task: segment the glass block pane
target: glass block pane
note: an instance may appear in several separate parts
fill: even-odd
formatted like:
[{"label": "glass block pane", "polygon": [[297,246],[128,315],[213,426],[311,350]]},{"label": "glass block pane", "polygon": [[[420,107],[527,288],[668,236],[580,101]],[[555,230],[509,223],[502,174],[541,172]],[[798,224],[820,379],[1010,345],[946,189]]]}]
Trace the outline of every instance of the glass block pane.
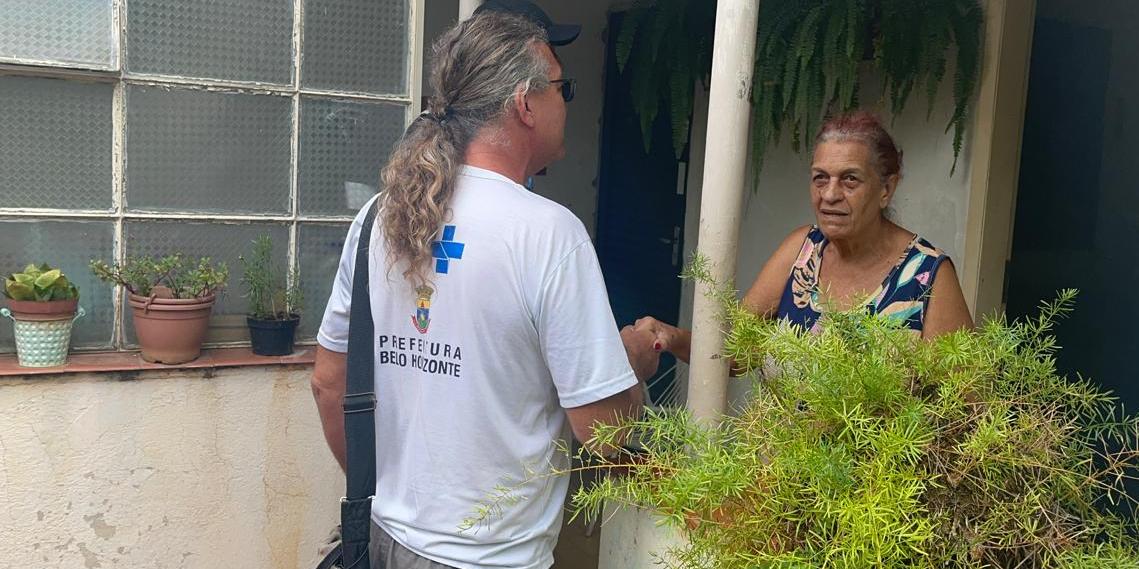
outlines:
[{"label": "glass block pane", "polygon": [[408,0],[306,0],[304,14],[304,35],[302,53],[302,86],[310,88],[392,94],[406,94],[409,42],[408,17],[409,11]]},{"label": "glass block pane", "polygon": [[290,165],[290,142],[292,103],[288,97],[182,89],[170,89],[130,85],[127,90],[126,165],[126,205],[130,210],[162,211],[181,210],[275,214],[289,213]]},{"label": "glass block pane", "polygon": [[[93,258],[110,259],[113,253],[113,221],[71,221],[15,220],[8,219],[0,221],[0,269],[4,276],[21,270],[29,263],[47,263],[62,270],[69,280],[75,283],[80,292],[80,304],[86,311],[86,316],[77,320],[73,329],[72,348],[110,348],[112,344],[114,313],[113,304],[113,287],[95,278],[87,266]],[[16,351],[11,322],[5,319],[0,324],[0,352],[10,353]]]},{"label": "glass block pane", "polygon": [[[261,234],[268,233],[272,239],[274,257],[281,263],[285,262],[289,245],[288,229],[285,225],[264,223],[242,224],[172,221],[141,221],[127,220],[125,228],[126,256],[162,256],[181,251],[189,260],[209,256],[213,262],[225,262],[229,270],[228,283],[213,310],[207,342],[243,341],[248,339],[245,317],[247,305],[244,296],[246,292],[241,282],[243,271],[238,257],[249,253],[252,240]],[[128,308],[124,324],[125,336],[130,345],[135,345],[137,341]]]},{"label": "glass block pane", "polygon": [[112,36],[112,0],[0,0],[0,57],[111,68],[113,51]]},{"label": "glass block pane", "polygon": [[353,215],[377,192],[380,184],[380,171],[404,128],[406,106],[390,104],[346,102],[323,99],[301,98],[298,201],[301,214]]},{"label": "glass block pane", "polygon": [[298,329],[298,339],[314,339],[319,328],[338,268],[344,242],[350,226],[346,224],[300,224],[298,231],[298,259],[303,293],[305,297],[306,310]]},{"label": "glass block pane", "polygon": [[109,210],[112,206],[112,102],[113,86],[109,84],[82,83],[53,79],[0,76],[0,157],[0,205],[11,207]]},{"label": "glass block pane", "polygon": [[291,1],[275,0],[246,0],[239,2],[228,0],[131,0],[127,4],[127,68],[134,72],[284,84],[292,84],[292,58],[293,6]]}]

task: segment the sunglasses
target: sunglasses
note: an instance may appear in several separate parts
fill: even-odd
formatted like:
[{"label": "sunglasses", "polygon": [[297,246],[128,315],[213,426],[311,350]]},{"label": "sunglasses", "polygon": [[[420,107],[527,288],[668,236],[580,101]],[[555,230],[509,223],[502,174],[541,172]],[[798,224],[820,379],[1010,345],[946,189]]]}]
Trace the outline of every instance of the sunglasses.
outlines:
[{"label": "sunglasses", "polygon": [[574,99],[576,92],[576,80],[571,78],[562,78],[564,79],[550,80],[551,85],[560,83],[560,89],[563,100],[568,103]]}]

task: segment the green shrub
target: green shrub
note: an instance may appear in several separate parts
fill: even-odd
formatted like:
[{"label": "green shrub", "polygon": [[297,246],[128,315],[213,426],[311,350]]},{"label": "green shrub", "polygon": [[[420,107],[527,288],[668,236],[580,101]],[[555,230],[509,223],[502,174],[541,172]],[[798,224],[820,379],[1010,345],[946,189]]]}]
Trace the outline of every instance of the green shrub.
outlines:
[{"label": "green shrub", "polygon": [[1075,291],[1064,291],[1036,317],[1016,322],[990,318],[975,331],[952,333],[929,342],[863,311],[828,314],[818,335],[752,315],[721,288],[730,330],[726,351],[740,366],[767,371],[752,375],[753,389],[750,399],[716,427],[704,427],[683,410],[654,413],[635,423],[597,430],[596,442],[615,443],[632,433],[643,443],[643,455],[601,460],[601,468],[614,471],[597,486],[579,491],[573,498],[575,515],[598,516],[604,501],[653,509],[687,536],[686,544],[662,555],[667,566],[696,568],[866,567],[1139,567],[1139,550],[1123,482],[1134,476],[1139,420],[1120,414],[1112,397],[1081,378],[1066,379],[1056,374],[1053,324],[1072,308]]}]

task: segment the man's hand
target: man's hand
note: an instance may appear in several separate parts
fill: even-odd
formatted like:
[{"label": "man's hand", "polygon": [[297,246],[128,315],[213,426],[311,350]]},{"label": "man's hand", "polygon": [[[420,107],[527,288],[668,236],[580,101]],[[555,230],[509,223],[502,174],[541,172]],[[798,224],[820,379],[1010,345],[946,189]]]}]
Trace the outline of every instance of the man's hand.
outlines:
[{"label": "man's hand", "polygon": [[644,381],[653,376],[658,369],[660,358],[659,350],[654,349],[655,336],[649,329],[638,329],[632,326],[626,326],[621,332],[621,336],[631,366],[638,380]]}]

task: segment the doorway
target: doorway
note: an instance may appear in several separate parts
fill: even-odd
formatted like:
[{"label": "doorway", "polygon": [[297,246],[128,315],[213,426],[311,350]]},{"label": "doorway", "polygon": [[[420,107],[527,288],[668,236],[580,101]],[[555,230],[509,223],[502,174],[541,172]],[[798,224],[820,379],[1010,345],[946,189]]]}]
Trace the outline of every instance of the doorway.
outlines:
[{"label": "doorway", "polygon": [[[597,216],[596,246],[614,315],[619,326],[631,324],[640,317],[649,315],[668,323],[678,323],[681,292],[680,273],[683,267],[683,233],[686,201],[687,157],[677,158],[673,145],[667,109],[661,109],[653,126],[650,148],[646,151],[639,118],[634,111],[630,78],[618,72],[615,36],[625,12],[618,12],[609,16],[606,67]],[[670,378],[660,381],[650,381],[650,395],[659,402],[672,385]],[[662,360],[659,374],[664,375],[675,363],[670,355]]]},{"label": "doorway", "polygon": [[1059,323],[1056,332],[1061,349],[1057,363],[1060,372],[1074,378],[1077,372],[1115,393],[1128,411],[1139,407],[1139,384],[1132,379],[1134,346],[1139,345],[1139,330],[1131,322],[1139,313],[1139,297],[1131,289],[1139,274],[1139,181],[1134,172],[1139,160],[1139,113],[1132,106],[1139,97],[1139,9],[1132,3],[1103,0],[1038,0],[1031,63],[1011,257],[1006,272],[1006,302],[1009,318],[1035,314],[1040,301],[1053,299],[1058,288],[1079,288],[1074,315]]}]

